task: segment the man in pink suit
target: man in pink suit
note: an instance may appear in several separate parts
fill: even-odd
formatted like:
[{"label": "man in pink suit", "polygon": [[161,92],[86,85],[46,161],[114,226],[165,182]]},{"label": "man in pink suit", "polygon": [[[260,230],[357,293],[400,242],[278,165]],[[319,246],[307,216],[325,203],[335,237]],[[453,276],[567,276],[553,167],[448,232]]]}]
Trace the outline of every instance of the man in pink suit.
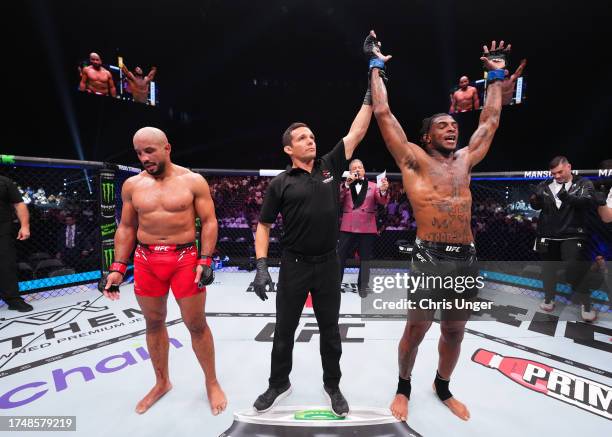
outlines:
[{"label": "man in pink suit", "polygon": [[[349,163],[349,175],[340,189],[340,203],[343,212],[340,230],[338,254],[340,258],[341,273],[341,283],[347,258],[353,255],[356,248],[358,247],[360,266],[362,261],[372,260],[374,242],[377,235],[376,214],[378,204],[386,206],[389,200],[388,189],[389,185],[387,179],[383,179],[380,188],[375,182],[369,181],[365,178],[365,171],[362,161],[355,159]],[[363,288],[362,283],[361,272],[359,272],[358,281],[359,294],[362,298],[366,296],[367,274]]]}]

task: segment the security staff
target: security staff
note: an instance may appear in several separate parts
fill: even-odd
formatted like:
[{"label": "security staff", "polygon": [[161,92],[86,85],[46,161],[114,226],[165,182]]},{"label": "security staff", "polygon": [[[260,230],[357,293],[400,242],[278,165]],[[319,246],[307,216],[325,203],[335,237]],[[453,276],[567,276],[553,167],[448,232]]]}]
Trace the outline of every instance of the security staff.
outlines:
[{"label": "security staff", "polygon": [[587,260],[586,245],[588,238],[588,232],[586,226],[586,215],[588,210],[596,206],[593,183],[589,180],[571,173],[571,165],[565,156],[556,156],[549,164],[552,179],[545,180],[537,186],[535,192],[530,198],[530,204],[533,209],[541,210],[538,220],[537,237],[534,248],[543,260],[543,276],[545,299],[539,308],[551,312],[554,308],[554,298],[556,285],[557,261],[566,261],[566,276],[574,291],[578,292],[582,305],[581,315],[584,321],[595,321],[596,313],[592,308],[585,278],[589,267]]},{"label": "security staff", "polygon": [[17,263],[12,226],[13,217],[12,213],[14,209],[20,224],[20,228],[18,232],[17,239],[22,241],[30,238],[29,214],[28,209],[23,200],[21,194],[13,181],[6,177],[0,175],[0,252],[1,256],[0,263],[0,298],[7,303],[9,309],[24,312],[32,311],[33,307],[24,301],[19,295],[17,279]]}]

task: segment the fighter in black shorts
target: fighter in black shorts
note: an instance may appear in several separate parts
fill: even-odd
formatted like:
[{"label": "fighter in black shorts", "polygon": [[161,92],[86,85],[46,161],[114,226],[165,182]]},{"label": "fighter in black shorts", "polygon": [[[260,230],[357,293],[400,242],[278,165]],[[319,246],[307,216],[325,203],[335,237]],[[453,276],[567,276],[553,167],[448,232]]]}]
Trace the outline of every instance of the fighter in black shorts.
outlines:
[{"label": "fighter in black shorts", "polygon": [[[485,46],[481,60],[488,73],[486,102],[482,109],[479,124],[467,147],[457,150],[458,126],[453,117],[443,113],[424,119],[421,134],[421,146],[409,142],[402,128],[390,110],[383,78],[384,62],[380,62],[380,56],[373,57],[371,63],[371,84],[374,113],[385,142],[402,173],[403,185],[412,206],[417,226],[417,249],[414,257],[423,265],[432,264],[434,259],[459,256],[468,261],[474,257],[473,237],[471,227],[471,209],[470,174],[474,166],[483,159],[489,149],[500,119],[502,96],[501,84],[510,46],[505,46],[502,40],[498,46],[494,40],[490,48]],[[436,393],[455,415],[466,421],[471,416],[466,406],[452,396],[448,388],[449,380],[458,360],[465,328],[466,320],[442,320],[439,347],[439,361],[434,383]],[[420,343],[431,325],[432,321],[413,320],[409,317],[399,347],[399,379],[397,393],[390,407],[391,411],[396,418],[406,421],[411,388],[410,377]]]}]

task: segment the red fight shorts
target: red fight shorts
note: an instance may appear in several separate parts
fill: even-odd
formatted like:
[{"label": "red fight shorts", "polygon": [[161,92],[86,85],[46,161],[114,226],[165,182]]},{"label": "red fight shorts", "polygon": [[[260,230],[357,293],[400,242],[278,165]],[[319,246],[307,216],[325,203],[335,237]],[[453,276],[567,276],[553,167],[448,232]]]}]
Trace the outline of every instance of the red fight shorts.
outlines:
[{"label": "red fight shorts", "polygon": [[157,244],[149,245],[138,243],[134,256],[134,290],[137,295],[149,297],[161,297],[166,295],[171,288],[176,299],[188,297],[206,291],[205,287],[199,289],[195,281],[198,256],[196,243],[179,245],[161,245]]}]

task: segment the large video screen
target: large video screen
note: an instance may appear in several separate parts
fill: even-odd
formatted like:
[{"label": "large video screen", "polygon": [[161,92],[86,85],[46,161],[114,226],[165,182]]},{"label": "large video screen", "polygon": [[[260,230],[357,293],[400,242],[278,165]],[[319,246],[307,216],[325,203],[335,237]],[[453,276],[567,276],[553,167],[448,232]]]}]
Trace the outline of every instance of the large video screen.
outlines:
[{"label": "large video screen", "polygon": [[138,64],[130,68],[124,61],[123,57],[118,56],[116,60],[117,65],[103,62],[102,58],[97,52],[91,52],[87,59],[82,61],[78,67],[79,77],[78,91],[104,96],[108,96],[127,101],[154,106],[159,104],[158,96],[159,90],[155,79],[157,72],[157,68],[152,66],[146,70]]},{"label": "large video screen", "polygon": [[[478,110],[483,106],[486,99],[486,82],[485,78],[472,81],[468,75],[462,75],[450,90],[449,97],[450,103],[449,114]],[[514,72],[506,70],[506,77],[502,84],[502,105],[517,105],[524,104],[527,99],[527,84],[524,72],[527,62],[524,58]]]}]

